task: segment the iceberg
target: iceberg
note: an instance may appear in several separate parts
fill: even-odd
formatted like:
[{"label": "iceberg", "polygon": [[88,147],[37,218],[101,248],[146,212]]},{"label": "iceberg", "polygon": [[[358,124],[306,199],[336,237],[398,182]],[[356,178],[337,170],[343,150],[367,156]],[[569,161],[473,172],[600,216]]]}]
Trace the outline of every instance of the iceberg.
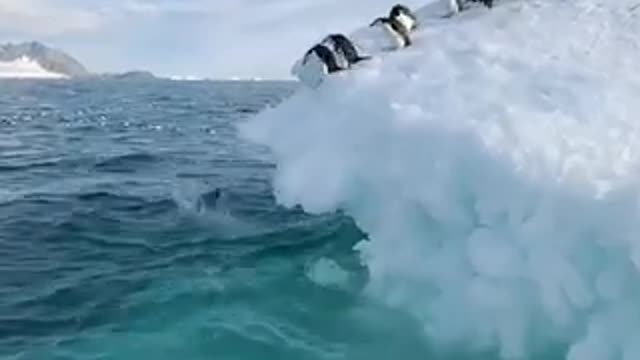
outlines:
[{"label": "iceberg", "polygon": [[268,147],[275,163],[274,190],[278,202],[287,206],[299,205],[312,214],[343,209],[369,236],[355,247],[370,275],[365,295],[410,314],[423,325],[424,335],[439,349],[480,354],[493,351],[501,359],[540,359],[552,348],[560,348],[567,360],[640,360],[640,164],[640,10],[635,1],[553,0],[497,0],[492,10],[476,5],[449,19],[434,15],[440,6],[433,2],[416,11],[420,22],[411,47],[378,55],[364,66],[327,78],[317,90],[302,87],[288,100],[239,125],[239,131],[246,139]]}]

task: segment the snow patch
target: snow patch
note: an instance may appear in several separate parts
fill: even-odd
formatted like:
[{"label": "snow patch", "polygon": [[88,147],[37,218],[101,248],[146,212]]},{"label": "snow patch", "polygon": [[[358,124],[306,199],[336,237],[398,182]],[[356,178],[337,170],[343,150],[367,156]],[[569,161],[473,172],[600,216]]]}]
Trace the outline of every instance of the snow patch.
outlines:
[{"label": "snow patch", "polygon": [[24,56],[15,60],[6,62],[0,62],[0,78],[27,78],[50,79],[58,79],[67,78],[67,75],[51,72],[43,68],[38,62],[27,57]]},{"label": "snow patch", "polygon": [[202,81],[206,79],[200,77],[189,75],[184,76],[176,75],[171,75],[173,76],[169,76],[169,80],[176,81]]}]

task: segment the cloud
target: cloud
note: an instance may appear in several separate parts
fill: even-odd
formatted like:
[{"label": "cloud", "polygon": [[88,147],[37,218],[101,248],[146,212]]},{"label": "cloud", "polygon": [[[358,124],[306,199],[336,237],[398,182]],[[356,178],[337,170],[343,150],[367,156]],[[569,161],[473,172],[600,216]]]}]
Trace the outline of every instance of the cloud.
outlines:
[{"label": "cloud", "polygon": [[0,34],[5,33],[18,34],[28,36],[52,36],[77,31],[88,31],[96,29],[101,25],[101,17],[95,12],[83,8],[66,6],[65,2],[56,1],[34,0],[0,0]]},{"label": "cloud", "polygon": [[[291,64],[314,42],[329,32],[349,32],[367,23],[374,17],[386,12],[395,2],[391,0],[90,0],[0,0],[0,41],[7,40],[7,33],[20,38],[35,38],[67,51],[86,63],[87,67],[96,71],[118,71],[133,68],[144,68],[163,75],[179,75],[190,74],[215,78],[241,77],[288,78]],[[404,0],[407,5],[416,6],[426,0]]]},{"label": "cloud", "polygon": [[[395,2],[391,0],[278,0],[264,1],[254,0],[250,6],[246,6],[239,11],[231,11],[224,14],[217,13],[215,24],[211,24],[202,33],[209,34],[210,43],[202,46],[207,47],[208,70],[221,77],[238,76],[256,76],[268,78],[281,78],[290,76],[290,68],[294,61],[318,40],[330,32],[341,32],[348,33],[369,23],[373,18],[386,13]],[[408,0],[403,2],[414,7],[425,0]]]}]

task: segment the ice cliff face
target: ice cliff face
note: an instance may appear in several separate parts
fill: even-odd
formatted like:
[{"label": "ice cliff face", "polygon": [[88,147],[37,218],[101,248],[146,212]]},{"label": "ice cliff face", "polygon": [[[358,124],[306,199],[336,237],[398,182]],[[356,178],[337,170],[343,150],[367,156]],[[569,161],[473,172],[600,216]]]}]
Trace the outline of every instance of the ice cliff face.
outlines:
[{"label": "ice cliff face", "polygon": [[344,209],[371,238],[356,247],[371,275],[365,294],[405,311],[423,323],[425,336],[442,349],[475,354],[493,352],[501,359],[541,358],[551,349],[560,349],[561,355],[546,357],[576,360],[603,359],[640,360],[640,101],[640,7],[631,0],[518,1],[498,0],[493,11],[476,6],[448,20],[435,16],[439,7],[430,3],[417,12],[422,20],[411,48],[383,54],[357,69],[334,76],[316,90],[304,89],[287,101],[240,126],[246,137],[271,148],[277,166],[274,181],[277,198],[284,205],[300,204],[310,213]]}]

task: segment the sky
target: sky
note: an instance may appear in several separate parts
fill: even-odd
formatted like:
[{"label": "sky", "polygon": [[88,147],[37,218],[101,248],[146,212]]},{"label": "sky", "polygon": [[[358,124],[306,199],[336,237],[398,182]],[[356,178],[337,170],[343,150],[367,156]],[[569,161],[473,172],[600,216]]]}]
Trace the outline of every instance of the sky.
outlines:
[{"label": "sky", "polygon": [[[281,79],[289,77],[292,63],[311,46],[329,32],[349,32],[368,23],[372,19],[385,13],[398,0],[0,0],[0,43],[36,40],[65,51],[76,58],[92,72],[115,72],[133,70],[149,70],[160,76],[192,76],[212,78],[248,78]],[[416,6],[426,0],[410,0],[402,2],[410,6]]]}]

